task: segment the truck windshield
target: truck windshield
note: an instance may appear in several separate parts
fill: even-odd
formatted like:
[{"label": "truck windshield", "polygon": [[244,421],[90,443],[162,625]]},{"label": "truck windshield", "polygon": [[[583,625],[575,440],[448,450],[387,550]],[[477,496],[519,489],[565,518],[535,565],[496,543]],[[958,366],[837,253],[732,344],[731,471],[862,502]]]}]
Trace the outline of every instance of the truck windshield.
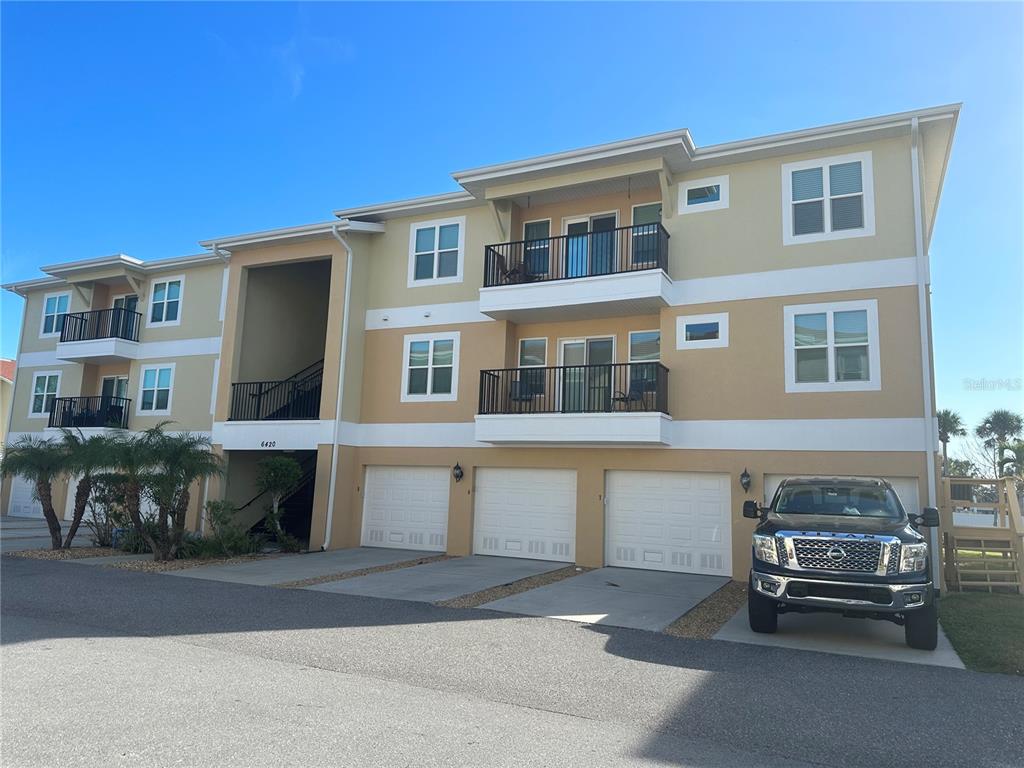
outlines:
[{"label": "truck windshield", "polygon": [[782,514],[803,514],[845,516],[858,516],[879,518],[900,519],[903,515],[903,510],[893,491],[884,488],[857,486],[823,486],[795,485],[782,488],[776,501],[775,512]]}]

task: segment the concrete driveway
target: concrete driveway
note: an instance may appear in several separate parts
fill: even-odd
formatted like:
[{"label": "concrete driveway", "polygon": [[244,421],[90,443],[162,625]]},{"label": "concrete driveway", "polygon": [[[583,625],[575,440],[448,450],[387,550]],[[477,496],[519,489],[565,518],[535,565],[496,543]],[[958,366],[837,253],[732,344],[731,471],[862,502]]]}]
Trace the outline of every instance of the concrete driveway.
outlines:
[{"label": "concrete driveway", "polygon": [[808,614],[790,613],[779,616],[778,631],[774,634],[758,634],[749,629],[746,605],[715,634],[714,639],[781,648],[815,651],[887,660],[964,669],[964,665],[940,627],[938,648],[934,651],[914,650],[905,645],[903,628],[890,622],[867,619],[852,619],[829,613]]},{"label": "concrete driveway", "polygon": [[474,555],[435,562],[404,569],[380,573],[306,587],[311,590],[344,594],[427,602],[438,602],[566,567],[565,563],[526,559]]},{"label": "concrete driveway", "polygon": [[165,574],[184,578],[202,579],[260,586],[272,585],[337,574],[435,556],[437,552],[360,547],[356,548],[273,557],[241,563],[203,566],[176,571],[169,571]]},{"label": "concrete driveway", "polygon": [[561,619],[587,623],[659,631],[728,582],[729,578],[610,567],[604,567],[561,581],[486,604],[481,608],[512,613]]},{"label": "concrete driveway", "polygon": [[[0,552],[14,552],[35,549],[48,549],[52,546],[48,528],[45,520],[41,518],[27,518],[7,516],[0,516]],[[90,531],[84,524],[79,529],[73,543],[74,547],[91,546]],[[61,520],[62,537],[66,536],[69,522]]]}]

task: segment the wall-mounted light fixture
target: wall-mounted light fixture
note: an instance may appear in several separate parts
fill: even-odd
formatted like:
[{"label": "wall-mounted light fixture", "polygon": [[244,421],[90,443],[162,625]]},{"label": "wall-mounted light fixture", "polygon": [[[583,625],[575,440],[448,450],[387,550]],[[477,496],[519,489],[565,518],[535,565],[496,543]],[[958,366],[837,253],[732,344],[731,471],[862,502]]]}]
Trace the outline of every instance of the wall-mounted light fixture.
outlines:
[{"label": "wall-mounted light fixture", "polygon": [[452,471],[453,478],[455,479],[456,483],[460,482],[464,476],[464,472],[459,463],[457,462]]},{"label": "wall-mounted light fixture", "polygon": [[751,476],[745,467],[743,471],[739,477],[739,481],[745,493],[748,492],[751,484]]}]

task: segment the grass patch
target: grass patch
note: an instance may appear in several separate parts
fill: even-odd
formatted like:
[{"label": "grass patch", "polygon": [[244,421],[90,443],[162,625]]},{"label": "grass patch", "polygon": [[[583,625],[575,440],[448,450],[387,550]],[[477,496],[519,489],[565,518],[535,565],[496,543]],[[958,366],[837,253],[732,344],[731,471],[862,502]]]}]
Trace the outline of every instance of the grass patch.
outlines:
[{"label": "grass patch", "polygon": [[953,646],[967,667],[972,670],[1024,676],[1024,595],[961,592],[944,594],[939,603],[940,621]]}]

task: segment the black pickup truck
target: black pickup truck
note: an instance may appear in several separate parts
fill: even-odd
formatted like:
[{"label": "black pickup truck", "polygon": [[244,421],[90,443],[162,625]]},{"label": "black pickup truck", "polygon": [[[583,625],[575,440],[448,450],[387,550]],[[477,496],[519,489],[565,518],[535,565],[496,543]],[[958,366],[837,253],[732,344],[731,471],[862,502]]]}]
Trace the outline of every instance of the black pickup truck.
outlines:
[{"label": "black pickup truck", "polygon": [[887,620],[904,626],[906,643],[912,648],[934,650],[937,643],[937,608],[930,573],[929,545],[916,527],[938,525],[938,510],[926,507],[920,515],[908,515],[890,484],[884,480],[843,478],[788,478],[780,484],[768,508],[747,500],[743,507],[743,516],[761,520],[753,535],[753,562],[748,587],[749,625],[754,632],[775,633],[779,615],[788,612],[831,611],[847,616]]}]

